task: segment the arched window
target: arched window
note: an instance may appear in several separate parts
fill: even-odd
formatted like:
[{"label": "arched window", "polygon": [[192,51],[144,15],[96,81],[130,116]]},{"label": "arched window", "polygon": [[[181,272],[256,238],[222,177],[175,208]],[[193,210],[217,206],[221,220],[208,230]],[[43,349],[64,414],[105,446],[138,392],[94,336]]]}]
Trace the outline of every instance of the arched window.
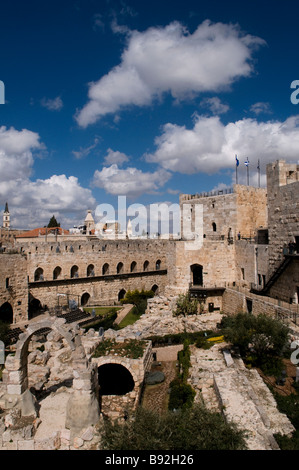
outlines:
[{"label": "arched window", "polygon": [[94,266],[95,265],[91,264],[87,267],[87,277],[94,277],[95,275]]},{"label": "arched window", "polygon": [[109,274],[109,264],[107,263],[105,263],[102,268],[102,275],[106,275]]},{"label": "arched window", "polygon": [[37,268],[34,274],[34,280],[35,282],[39,281],[43,281],[44,279],[43,273],[43,269],[42,268],[38,268],[38,270]]},{"label": "arched window", "polygon": [[212,225],[213,232],[216,232],[217,231],[217,227],[215,222],[213,222]]},{"label": "arched window", "polygon": [[79,270],[78,266],[74,265],[76,266],[72,266],[71,271],[71,278],[78,278],[79,276]]},{"label": "arched window", "polygon": [[130,268],[130,272],[132,273],[137,271],[137,264],[134,260],[131,264]]},{"label": "arched window", "polygon": [[143,265],[143,271],[148,271],[149,269],[149,261],[146,260]]},{"label": "arched window", "polygon": [[53,280],[59,279],[61,275],[62,270],[61,267],[58,266],[54,269],[53,274]]},{"label": "arched window", "polygon": [[117,266],[117,274],[119,274],[123,273],[124,269],[124,266],[122,262],[119,262]]},{"label": "arched window", "polygon": [[161,260],[157,260],[156,263],[156,270],[160,270],[161,268]]}]

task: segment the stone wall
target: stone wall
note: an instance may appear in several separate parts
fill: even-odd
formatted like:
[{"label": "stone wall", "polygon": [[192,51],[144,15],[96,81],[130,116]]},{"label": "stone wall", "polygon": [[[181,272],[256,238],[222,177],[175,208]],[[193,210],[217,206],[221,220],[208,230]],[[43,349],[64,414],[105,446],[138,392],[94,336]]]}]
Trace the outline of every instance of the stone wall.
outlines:
[{"label": "stone wall", "polygon": [[255,315],[264,314],[275,318],[279,318],[288,322],[289,322],[294,331],[298,328],[294,325],[297,320],[299,312],[296,305],[291,305],[278,299],[274,299],[270,297],[264,297],[252,293],[247,289],[237,288],[227,288],[223,295],[222,311],[224,315],[234,315],[243,312],[249,312]]},{"label": "stone wall", "polygon": [[298,305],[299,301],[299,257],[293,260],[278,279],[274,285],[269,291],[269,296],[278,299],[280,299],[286,302],[296,304]]},{"label": "stone wall", "polygon": [[27,274],[27,262],[26,257],[19,254],[10,254],[4,253],[0,255],[0,309],[3,304],[8,303],[10,304],[13,310],[14,322],[26,319],[27,317],[28,301]]},{"label": "stone wall", "polygon": [[245,240],[236,241],[236,282],[242,283],[244,281],[248,284],[262,285],[268,280],[268,245],[257,245],[254,243],[249,242]]},{"label": "stone wall", "polygon": [[[180,195],[180,200],[181,214],[186,214],[186,219],[182,221],[182,233],[185,223],[188,227],[188,217],[191,218],[191,223],[192,231],[194,231],[196,225],[195,218],[199,216],[196,212],[196,205],[203,205],[203,234],[208,238],[217,239],[217,237],[232,238],[236,238],[239,232],[243,238],[249,238],[254,237],[257,228],[263,228],[267,227],[267,191],[262,188],[257,188],[249,186],[234,185],[232,192],[228,194],[219,194],[203,196],[197,195],[193,196],[184,194]],[[188,211],[188,205],[191,209]]]},{"label": "stone wall", "polygon": [[278,267],[283,259],[283,249],[290,241],[295,242],[295,237],[299,237],[299,166],[295,164],[288,164],[284,161],[278,161],[267,166],[268,203],[269,235],[269,267],[270,275]]}]

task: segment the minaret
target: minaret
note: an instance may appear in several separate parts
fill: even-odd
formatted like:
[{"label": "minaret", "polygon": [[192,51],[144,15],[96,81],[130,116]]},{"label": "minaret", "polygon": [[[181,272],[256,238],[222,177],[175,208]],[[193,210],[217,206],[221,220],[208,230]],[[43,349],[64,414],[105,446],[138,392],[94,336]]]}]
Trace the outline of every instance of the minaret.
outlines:
[{"label": "minaret", "polygon": [[8,203],[6,202],[5,208],[3,216],[3,228],[9,230],[10,228],[10,213],[8,207]]}]

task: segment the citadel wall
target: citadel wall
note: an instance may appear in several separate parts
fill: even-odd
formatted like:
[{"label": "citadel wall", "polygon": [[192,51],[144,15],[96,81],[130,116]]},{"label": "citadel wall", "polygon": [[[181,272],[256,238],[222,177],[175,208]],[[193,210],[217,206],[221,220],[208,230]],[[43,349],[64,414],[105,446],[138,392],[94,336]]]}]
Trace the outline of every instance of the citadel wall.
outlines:
[{"label": "citadel wall", "polygon": [[299,244],[299,165],[293,164],[288,164],[284,161],[278,161],[267,166],[268,205],[269,252],[269,268],[270,274],[275,271],[282,261],[284,248],[291,241],[296,243],[296,236]]},{"label": "citadel wall", "polygon": [[0,258],[0,307],[8,303],[12,308],[13,312],[14,322],[16,322],[27,318],[28,302],[27,271],[27,262],[26,257],[20,254],[15,254],[1,253]]},{"label": "citadel wall", "polygon": [[27,270],[30,294],[49,308],[64,304],[69,299],[75,300],[78,305],[109,305],[118,303],[126,291],[137,289],[153,290],[162,294],[168,282],[167,271],[167,250],[168,242],[163,240],[95,240],[70,240],[56,243],[34,243],[22,244],[22,249],[27,255]]}]

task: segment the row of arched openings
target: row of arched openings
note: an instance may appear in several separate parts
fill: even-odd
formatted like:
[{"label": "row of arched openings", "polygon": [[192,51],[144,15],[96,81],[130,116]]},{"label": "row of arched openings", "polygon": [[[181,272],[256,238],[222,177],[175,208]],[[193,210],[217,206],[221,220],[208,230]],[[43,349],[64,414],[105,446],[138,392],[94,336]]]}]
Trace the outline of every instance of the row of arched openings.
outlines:
[{"label": "row of arched openings", "polygon": [[[36,282],[44,280],[44,270],[40,267],[35,270],[34,275],[34,281]],[[86,277],[94,277],[96,274],[94,264],[87,265],[86,273]],[[70,274],[70,278],[79,278],[79,266],[75,265],[71,267]],[[53,280],[57,280],[61,278],[62,272],[62,268],[58,265],[53,271]],[[105,276],[111,274],[110,266],[107,262],[102,267],[101,271],[101,275]],[[124,274],[125,270],[123,262],[119,262],[116,268],[116,274]],[[138,265],[134,260],[130,265],[130,273],[138,272]],[[147,259],[143,264],[142,268],[142,272],[148,272],[150,267],[150,263]],[[161,260],[157,260],[155,263],[155,270],[158,271],[161,269]]]}]

